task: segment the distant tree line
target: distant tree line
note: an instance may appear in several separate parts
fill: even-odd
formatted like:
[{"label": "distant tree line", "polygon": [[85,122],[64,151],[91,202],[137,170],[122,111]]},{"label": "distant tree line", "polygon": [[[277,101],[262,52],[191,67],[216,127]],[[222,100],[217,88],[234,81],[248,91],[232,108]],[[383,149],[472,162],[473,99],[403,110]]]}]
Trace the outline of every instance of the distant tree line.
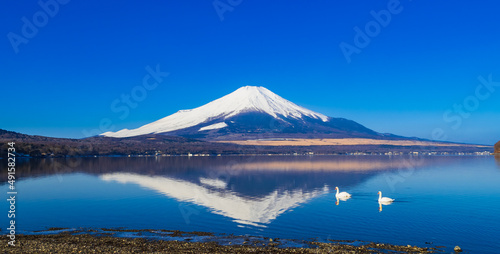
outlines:
[{"label": "distant tree line", "polygon": [[[208,142],[187,138],[162,135],[148,135],[126,138],[94,137],[82,139],[55,138],[29,135],[8,131],[0,130],[0,157],[6,157],[9,142],[15,142],[16,153],[20,156],[41,157],[96,156],[121,155],[144,155],[167,154],[171,155],[202,154],[208,154],[212,155],[223,154],[297,154],[313,153],[326,154],[341,154],[357,152],[369,153],[401,152],[405,153],[412,152],[482,152],[486,148],[451,146],[436,146],[436,147],[377,145],[313,146],[246,146],[224,143]],[[495,145],[495,151],[499,151],[500,142]]]}]

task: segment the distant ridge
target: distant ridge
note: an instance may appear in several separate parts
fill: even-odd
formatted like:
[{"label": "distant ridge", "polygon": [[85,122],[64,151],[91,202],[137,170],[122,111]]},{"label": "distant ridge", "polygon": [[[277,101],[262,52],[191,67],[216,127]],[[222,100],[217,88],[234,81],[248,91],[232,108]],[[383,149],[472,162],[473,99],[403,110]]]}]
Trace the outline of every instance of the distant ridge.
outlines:
[{"label": "distant ridge", "polygon": [[[282,145],[278,146],[256,145],[242,145],[227,143],[233,141],[210,142],[175,136],[169,136],[161,134],[151,134],[125,138],[93,137],[81,139],[57,138],[24,134],[0,129],[0,159],[7,157],[8,142],[15,142],[16,156],[37,157],[110,156],[132,156],[187,155],[191,154],[195,156],[200,155],[266,155],[273,154],[286,155],[337,154],[357,153],[370,154],[383,154],[388,152],[393,153],[405,154],[417,152],[435,152],[447,154],[484,152],[485,150],[494,151],[492,146],[487,147],[478,145],[463,145],[452,143],[448,145],[441,143],[422,145],[422,142],[407,140],[387,140],[386,145],[366,145],[354,144],[348,145],[344,144],[334,145],[293,146]],[[413,145],[396,145],[402,141],[415,143]]]}]

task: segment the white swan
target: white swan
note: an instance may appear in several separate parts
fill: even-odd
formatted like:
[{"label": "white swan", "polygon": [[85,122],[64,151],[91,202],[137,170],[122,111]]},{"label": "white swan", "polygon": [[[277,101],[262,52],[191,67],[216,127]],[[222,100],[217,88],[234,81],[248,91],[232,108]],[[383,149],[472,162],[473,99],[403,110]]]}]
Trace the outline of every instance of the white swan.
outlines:
[{"label": "white swan", "polygon": [[378,202],[382,204],[388,204],[393,202],[395,200],[387,197],[382,197],[382,192],[380,191],[378,192],[379,196]]},{"label": "white swan", "polygon": [[337,187],[335,187],[336,191],[337,191],[335,196],[336,198],[344,201],[350,198],[351,198],[351,194],[350,194],[346,192],[340,192],[339,194],[339,188]]}]

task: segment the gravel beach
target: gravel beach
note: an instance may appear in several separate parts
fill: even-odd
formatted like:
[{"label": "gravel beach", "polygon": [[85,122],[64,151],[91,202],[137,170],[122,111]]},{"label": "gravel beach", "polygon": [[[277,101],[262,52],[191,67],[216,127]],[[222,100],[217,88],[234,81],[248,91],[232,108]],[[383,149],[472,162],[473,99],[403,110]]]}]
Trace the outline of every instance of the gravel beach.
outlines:
[{"label": "gravel beach", "polygon": [[[0,252],[5,253],[433,253],[438,250],[434,248],[423,248],[412,246],[400,246],[376,243],[365,243],[354,245],[341,241],[329,241],[328,243],[316,242],[308,242],[310,247],[282,247],[281,240],[277,239],[262,238],[262,240],[253,240],[239,244],[221,244],[216,241],[200,242],[193,242],[188,239],[180,241],[176,240],[154,240],[146,238],[141,238],[119,237],[104,234],[96,235],[88,233],[75,234],[67,233],[28,235],[18,235],[16,238],[16,246],[14,247],[8,245],[6,240],[2,246]],[[239,239],[246,238],[235,236],[235,242]],[[199,232],[194,233],[200,235],[205,233]]]}]

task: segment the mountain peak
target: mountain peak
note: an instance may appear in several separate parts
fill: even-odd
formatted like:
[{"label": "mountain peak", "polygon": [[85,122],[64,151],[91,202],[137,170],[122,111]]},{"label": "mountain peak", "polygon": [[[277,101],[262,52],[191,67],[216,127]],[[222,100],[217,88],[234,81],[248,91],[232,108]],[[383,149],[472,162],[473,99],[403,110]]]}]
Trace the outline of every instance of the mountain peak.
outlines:
[{"label": "mountain peak", "polygon": [[258,90],[256,91],[264,90],[269,91],[269,90],[262,86],[243,86],[234,91],[244,90],[248,90],[246,91],[251,90],[249,91]]},{"label": "mountain peak", "polygon": [[[230,104],[233,110],[228,116],[233,116],[236,114],[247,111],[257,111],[266,113],[276,118],[279,118],[279,116],[297,118],[302,118],[303,115],[310,117],[327,121],[328,117],[322,114],[314,112],[305,108],[299,106],[283,98],[264,87],[260,86],[244,86],[229,94],[211,103],[222,102]],[[206,105],[212,104],[210,103]]]},{"label": "mountain peak", "polygon": [[241,87],[226,96],[232,95],[235,96],[240,96],[248,98],[253,97],[265,96],[269,97],[273,97],[277,96],[277,95],[266,88],[261,86],[245,86]]},{"label": "mountain peak", "polygon": [[210,122],[215,119],[219,119],[219,126],[224,126],[224,120],[244,113],[250,113],[254,112],[267,114],[276,119],[281,120],[285,118],[290,119],[300,119],[307,117],[326,122],[330,119],[324,115],[299,106],[283,98],[264,87],[260,86],[243,86],[229,94],[202,106],[191,110],[181,110],[174,114],[136,129],[130,130],[125,129],[117,132],[108,132],[100,135],[114,137],[126,137],[156,133],[165,133],[187,128]]},{"label": "mountain peak", "polygon": [[243,86],[234,91],[233,93],[239,93],[256,94],[260,94],[264,95],[275,94],[263,86]]}]

